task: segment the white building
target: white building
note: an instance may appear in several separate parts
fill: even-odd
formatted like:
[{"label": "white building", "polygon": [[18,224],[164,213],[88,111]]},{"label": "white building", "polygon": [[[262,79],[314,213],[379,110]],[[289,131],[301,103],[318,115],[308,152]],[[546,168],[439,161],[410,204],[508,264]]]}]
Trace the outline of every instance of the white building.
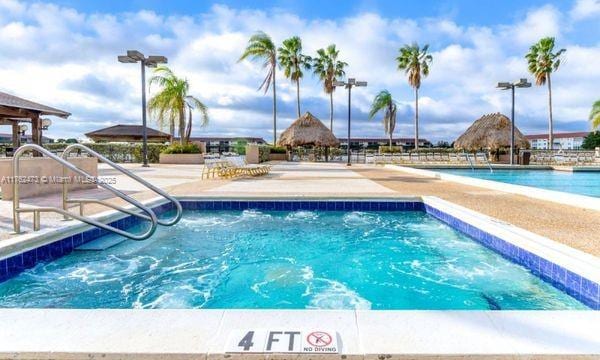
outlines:
[{"label": "white building", "polygon": [[[590,132],[570,132],[568,133],[554,133],[554,141],[553,148],[556,150],[577,150],[581,148],[584,139]],[[526,138],[530,141],[532,149],[539,149],[543,150],[548,149],[548,134],[537,134],[535,135],[526,135]]]}]

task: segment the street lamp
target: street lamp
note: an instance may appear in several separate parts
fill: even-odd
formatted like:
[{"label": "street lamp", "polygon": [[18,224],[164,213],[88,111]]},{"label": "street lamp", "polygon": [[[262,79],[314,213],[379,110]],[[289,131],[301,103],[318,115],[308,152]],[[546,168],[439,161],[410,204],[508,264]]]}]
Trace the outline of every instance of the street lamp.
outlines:
[{"label": "street lamp", "polygon": [[147,131],[146,108],[146,93],[145,67],[155,68],[159,64],[164,64],[168,62],[167,58],[163,56],[150,56],[146,57],[140,52],[136,50],[128,50],[126,55],[118,55],[118,61],[122,63],[134,63],[141,62],[142,101],[142,135],[143,143],[142,147],[143,167],[148,167],[147,144]]},{"label": "street lamp", "polygon": [[510,155],[510,165],[514,165],[514,159],[515,137],[515,88],[526,88],[531,87],[531,83],[528,82],[526,78],[521,78],[520,80],[512,83],[508,82],[499,82],[496,87],[502,90],[506,90],[511,89],[512,95],[511,125]]},{"label": "street lamp", "polygon": [[352,87],[360,87],[367,86],[367,81],[358,81],[354,78],[348,78],[347,82],[341,81],[335,81],[333,84],[334,87],[345,87],[348,91],[348,118],[347,141],[347,166],[351,166],[351,152],[350,148],[351,138],[351,91]]}]

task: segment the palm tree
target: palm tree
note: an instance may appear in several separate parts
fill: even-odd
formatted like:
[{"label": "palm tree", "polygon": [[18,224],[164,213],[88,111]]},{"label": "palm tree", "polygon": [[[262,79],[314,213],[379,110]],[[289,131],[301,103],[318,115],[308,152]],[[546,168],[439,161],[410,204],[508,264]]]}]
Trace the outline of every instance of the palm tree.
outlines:
[{"label": "palm tree", "polygon": [[317,56],[314,60],[313,66],[314,68],[314,74],[318,75],[320,80],[323,82],[323,86],[325,93],[329,95],[330,99],[330,130],[333,131],[333,93],[335,90],[334,82],[341,77],[345,75],[344,69],[348,64],[337,59],[339,52],[336,48],[335,44],[331,44],[325,49],[321,49],[317,50]]},{"label": "palm tree", "polygon": [[250,38],[247,46],[244,52],[238,61],[242,61],[250,56],[253,60],[259,60],[263,61],[263,67],[268,71],[258,90],[263,89],[265,94],[268,92],[270,84],[272,83],[273,101],[273,145],[276,145],[277,135],[277,113],[276,90],[277,51],[275,45],[269,35],[261,31],[259,31]]},{"label": "palm tree", "polygon": [[191,135],[192,125],[193,120],[192,115],[194,109],[199,110],[202,116],[201,126],[207,125],[209,120],[207,107],[199,100],[195,97],[189,94],[189,84],[187,79],[179,78],[167,66],[160,66],[154,70],[154,74],[150,80],[150,86],[157,84],[161,89],[148,101],[148,106],[151,116],[155,116],[159,125],[163,129],[167,123],[171,136],[175,136],[175,127],[179,129],[180,144],[187,144]]},{"label": "palm tree", "polygon": [[300,90],[299,83],[303,75],[302,69],[307,70],[311,68],[311,63],[312,59],[308,56],[302,54],[302,44],[301,40],[297,35],[283,41],[283,46],[278,49],[278,58],[279,62],[283,68],[285,77],[296,83],[297,95],[297,114],[299,118],[301,116],[300,105]]},{"label": "palm tree", "polygon": [[396,103],[393,99],[392,96],[388,90],[381,90],[375,97],[371,106],[371,109],[369,113],[369,119],[372,119],[379,111],[385,110],[383,119],[383,123],[384,129],[386,134],[389,135],[390,149],[391,151],[392,145],[393,133],[395,129],[396,121],[396,117],[397,107]]},{"label": "palm tree", "polygon": [[600,128],[600,100],[599,100],[594,103],[591,111],[589,117],[590,121],[592,121],[592,128]]},{"label": "palm tree", "polygon": [[547,83],[548,87],[549,121],[549,149],[553,149],[553,123],[552,102],[551,73],[557,70],[560,64],[560,55],[564,53],[567,49],[561,49],[554,53],[555,37],[546,37],[541,39],[535,44],[530,47],[530,51],[525,57],[528,62],[528,69],[530,73],[534,75],[536,81],[536,85],[541,86]]},{"label": "palm tree", "polygon": [[396,59],[398,63],[398,70],[404,70],[408,77],[408,81],[411,87],[413,87],[415,91],[415,150],[418,149],[419,131],[418,102],[418,92],[421,84],[421,80],[429,74],[429,65],[432,60],[432,55],[428,54],[429,45],[425,45],[422,49],[416,42],[411,45],[406,45],[399,49],[400,54]]}]

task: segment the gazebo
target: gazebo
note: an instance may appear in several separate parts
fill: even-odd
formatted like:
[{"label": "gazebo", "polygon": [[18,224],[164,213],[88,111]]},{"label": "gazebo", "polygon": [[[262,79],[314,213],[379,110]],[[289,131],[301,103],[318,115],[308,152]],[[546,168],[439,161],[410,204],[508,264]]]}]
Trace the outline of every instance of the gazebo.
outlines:
[{"label": "gazebo", "polygon": [[[125,125],[119,124],[89,132],[84,135],[96,142],[141,142],[143,139],[142,133],[143,127],[140,125]],[[150,128],[146,128],[148,142],[163,143],[171,141],[171,136],[167,133]]]},{"label": "gazebo", "polygon": [[289,149],[300,146],[309,146],[325,148],[326,153],[326,157],[328,157],[328,151],[330,147],[339,146],[339,141],[334,135],[320,120],[313,116],[310,112],[307,112],[296,120],[281,134],[277,143],[280,146],[284,146]]},{"label": "gazebo", "polygon": [[46,115],[64,118],[68,118],[71,114],[67,112],[8,94],[0,91],[0,125],[12,125],[12,144],[15,148],[19,146],[21,132],[20,123],[29,123],[31,126],[31,133],[32,143],[42,145],[42,132],[48,126],[41,117]]},{"label": "gazebo", "polygon": [[[497,153],[501,149],[510,147],[511,131],[511,122],[508,117],[500,113],[486,114],[473,123],[463,134],[458,137],[454,143],[454,148],[471,151],[485,149]],[[530,144],[523,134],[515,126],[515,148],[529,148]]]}]

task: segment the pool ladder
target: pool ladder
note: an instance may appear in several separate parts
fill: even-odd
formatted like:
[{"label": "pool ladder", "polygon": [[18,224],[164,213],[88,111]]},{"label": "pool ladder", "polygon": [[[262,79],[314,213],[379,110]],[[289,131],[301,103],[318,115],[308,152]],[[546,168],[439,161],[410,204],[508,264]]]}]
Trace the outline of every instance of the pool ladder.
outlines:
[{"label": "pool ladder", "polygon": [[[179,201],[161,189],[151,184],[137,175],[117,164],[91,149],[81,144],[72,144],[65,149],[61,157],[36,144],[27,144],[18,148],[13,155],[13,227],[15,233],[21,233],[20,213],[33,212],[33,230],[37,232],[40,228],[40,213],[45,212],[55,212],[63,215],[66,220],[73,218],[88,224],[125,237],[134,240],[144,240],[148,238],[155,232],[157,225],[170,226],[175,224],[182,218],[182,207]],[[58,207],[40,206],[21,207],[19,194],[20,172],[20,157],[28,151],[35,151],[55,161],[63,166],[62,197],[62,208]],[[177,213],[168,220],[159,220],[153,210],[132,197],[102,181],[98,181],[98,177],[91,175],[67,160],[68,155],[75,151],[87,153],[92,156],[165,198],[174,204]],[[145,232],[137,234],[122,230],[84,215],[84,205],[92,203],[98,204],[108,207],[126,214],[134,216],[150,222],[150,226]],[[133,209],[127,208],[112,204],[106,201],[92,198],[68,198],[69,185],[67,181],[68,170],[94,182],[99,186],[132,205]],[[72,213],[68,209],[69,204],[79,204],[79,214]]]}]

